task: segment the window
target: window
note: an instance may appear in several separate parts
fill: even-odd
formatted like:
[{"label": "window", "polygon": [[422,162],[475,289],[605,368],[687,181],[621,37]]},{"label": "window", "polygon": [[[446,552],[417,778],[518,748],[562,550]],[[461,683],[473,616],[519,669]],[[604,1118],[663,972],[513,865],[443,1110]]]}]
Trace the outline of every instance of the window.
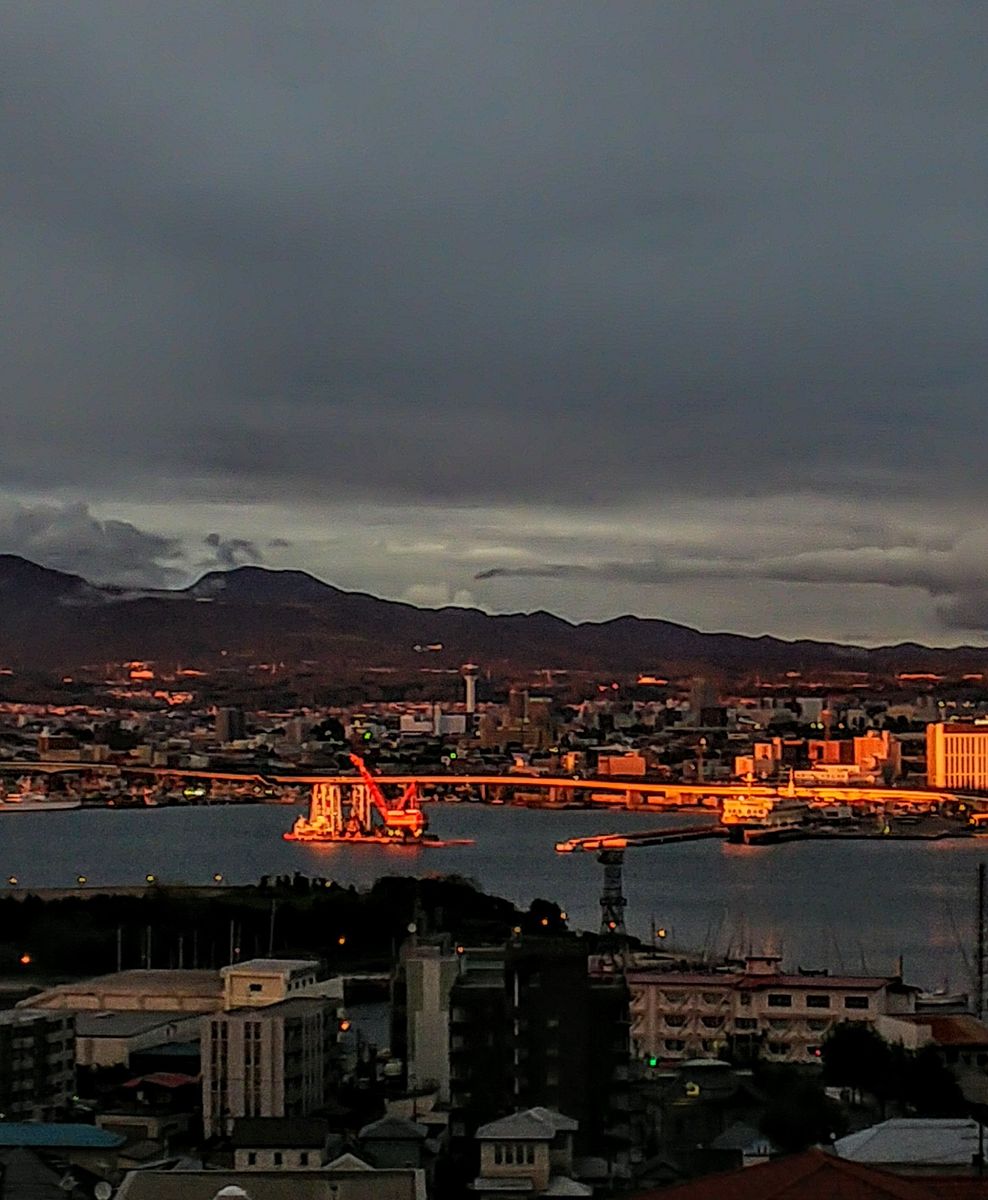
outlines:
[{"label": "window", "polygon": [[248,1152],[247,1157],[247,1162],[248,1166],[255,1166],[257,1162],[257,1156],[256,1152]]},{"label": "window", "polygon": [[276,1150],[273,1154],[273,1162],[274,1166],[282,1166],[283,1157],[282,1152]]},{"label": "window", "polygon": [[300,1166],[309,1166],[309,1153],[306,1151],[302,1151],[300,1154]]},{"label": "window", "polygon": [[846,1009],[867,1010],[869,1006],[869,998],[866,996],[846,996],[844,999],[844,1006]]},{"label": "window", "polygon": [[777,1008],[788,1008],[792,1007],[792,996],[789,994],[775,993],[769,993],[767,1000],[768,1007]]},{"label": "window", "polygon": [[263,989],[263,985],[260,983],[250,983],[248,986],[248,991],[252,993],[260,993]]},{"label": "window", "polygon": [[750,1007],[751,1003],[751,995],[745,992],[740,994],[739,1000],[742,1007]]},{"label": "window", "polygon": [[826,1009],[830,1009],[830,995],[810,994],[806,998],[806,1006],[809,1008]]},{"label": "window", "polygon": [[496,1143],[494,1147],[494,1160],[495,1164],[500,1165],[503,1163],[504,1155],[504,1149],[501,1143]]},{"label": "window", "polygon": [[685,1047],[685,1041],[678,1039],[665,1039],[665,1045],[668,1050],[673,1051],[682,1051]]},{"label": "window", "polygon": [[735,1028],[738,1030],[752,1030],[757,1028],[757,1020],[753,1018],[737,1018],[735,1021]]},{"label": "window", "polygon": [[528,1143],[525,1147],[525,1162],[530,1165],[535,1163],[535,1147],[533,1143]]}]

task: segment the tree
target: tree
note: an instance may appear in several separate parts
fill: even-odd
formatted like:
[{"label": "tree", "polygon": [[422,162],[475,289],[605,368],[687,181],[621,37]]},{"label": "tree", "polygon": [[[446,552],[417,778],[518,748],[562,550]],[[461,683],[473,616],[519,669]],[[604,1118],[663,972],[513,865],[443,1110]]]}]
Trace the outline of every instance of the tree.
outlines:
[{"label": "tree", "polygon": [[833,1028],[824,1040],[821,1048],[824,1080],[831,1085],[850,1088],[855,1093],[867,1092],[883,1102],[894,1092],[895,1061],[891,1048],[877,1032],[864,1022],[842,1022]]},{"label": "tree", "polygon": [[968,1109],[959,1085],[933,1046],[926,1046],[912,1054],[907,1054],[902,1074],[900,1099],[920,1116],[941,1117],[964,1115]]},{"label": "tree", "polygon": [[847,1131],[847,1124],[839,1105],[829,1098],[818,1084],[805,1078],[795,1079],[771,1098],[761,1118],[759,1130],[781,1150],[787,1152],[797,1152],[820,1143],[827,1144]]}]

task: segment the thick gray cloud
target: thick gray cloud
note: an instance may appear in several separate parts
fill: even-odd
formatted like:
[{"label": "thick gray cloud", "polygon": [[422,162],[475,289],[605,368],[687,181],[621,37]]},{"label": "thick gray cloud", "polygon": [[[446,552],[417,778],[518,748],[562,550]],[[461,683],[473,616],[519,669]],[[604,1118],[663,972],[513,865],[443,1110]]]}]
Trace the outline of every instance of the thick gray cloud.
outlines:
[{"label": "thick gray cloud", "polygon": [[[539,563],[608,562],[589,539],[558,559],[551,544],[561,515],[587,528],[594,513],[633,514],[643,527],[612,603],[661,614],[676,586],[701,583],[722,601],[720,625],[745,625],[744,596],[729,580],[771,579],[817,624],[800,588],[842,581],[864,589],[892,582],[905,621],[905,591],[936,592],[944,546],[963,543],[971,509],[988,501],[984,460],[988,250],[988,84],[984,55],[988,10],[981,2],[928,3],[574,4],[569,0],[480,5],[241,0],[235,5],[196,2],[13,0],[0,15],[5,57],[0,337],[5,373],[0,418],[0,477],[11,497],[88,501],[106,517],[145,509],[138,524],[194,547],[216,523],[214,511],[191,533],[198,511],[238,505],[213,549],[219,562],[259,561],[258,545],[303,567],[324,564],[347,506],[435,510],[412,539],[454,547],[409,569],[398,551],[357,547],[363,580],[388,593],[473,594],[484,604],[560,607],[559,579],[532,573]],[[788,544],[760,549],[769,573],[729,566],[731,512],[761,497],[787,510]],[[513,504],[537,526],[511,565],[527,573],[475,586],[473,574],[503,565],[503,541],[476,534]],[[905,528],[925,503],[937,544],[882,548],[869,527]],[[722,506],[707,540],[669,527],[680,508]],[[324,533],[320,547],[269,516],[321,507]],[[816,513],[856,505],[833,541]],[[916,619],[957,624],[968,608]]]},{"label": "thick gray cloud", "polygon": [[250,563],[264,563],[265,555],[251,540],[209,533],[202,541],[205,551],[192,560],[181,538],[170,537],[138,528],[133,522],[99,518],[84,504],[25,504],[0,497],[0,553],[18,555],[52,568],[80,574],[91,582],[116,584],[131,587],[171,588],[181,586],[205,570],[226,569]]},{"label": "thick gray cloud", "polygon": [[182,564],[183,552],[180,540],[141,530],[128,521],[97,519],[85,504],[45,504],[27,505],[0,498],[0,553],[16,554],[56,569],[80,574],[92,582],[111,582],[125,585],[167,587],[182,582],[186,576]]}]

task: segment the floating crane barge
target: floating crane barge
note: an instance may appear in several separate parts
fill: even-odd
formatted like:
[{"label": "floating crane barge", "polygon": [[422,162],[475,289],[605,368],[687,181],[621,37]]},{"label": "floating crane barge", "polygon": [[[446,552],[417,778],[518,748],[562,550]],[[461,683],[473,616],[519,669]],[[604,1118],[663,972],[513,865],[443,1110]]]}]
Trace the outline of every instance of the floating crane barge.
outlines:
[{"label": "floating crane barge", "polygon": [[291,829],[283,834],[284,840],[311,843],[365,843],[403,847],[442,847],[471,844],[469,839],[442,840],[427,832],[428,819],[421,807],[417,782],[408,782],[399,798],[392,802],[387,799],[362,758],[350,754],[350,760],[358,773],[352,784],[335,782],[317,783],[313,787],[308,816],[299,816]]}]

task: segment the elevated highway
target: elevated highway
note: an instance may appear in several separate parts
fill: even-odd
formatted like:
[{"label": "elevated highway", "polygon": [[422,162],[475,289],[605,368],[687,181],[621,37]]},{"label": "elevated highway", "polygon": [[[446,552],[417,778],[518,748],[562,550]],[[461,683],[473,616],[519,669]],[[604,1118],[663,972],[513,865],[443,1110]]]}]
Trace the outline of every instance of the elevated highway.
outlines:
[{"label": "elevated highway", "polygon": [[[374,774],[375,783],[383,787],[510,789],[520,791],[546,791],[567,794],[580,794],[583,799],[599,805],[650,804],[697,805],[706,800],[720,800],[727,797],[794,799],[814,804],[845,804],[871,807],[895,805],[922,807],[958,801],[988,807],[988,798],[952,791],[858,785],[808,784],[686,783],[517,774]],[[267,787],[326,786],[351,787],[362,782],[358,773],[292,773],[242,772],[106,763],[0,761],[0,772],[27,775],[93,774],[116,778],[124,776],[164,779],[187,779],[236,783],[256,783]]]}]

